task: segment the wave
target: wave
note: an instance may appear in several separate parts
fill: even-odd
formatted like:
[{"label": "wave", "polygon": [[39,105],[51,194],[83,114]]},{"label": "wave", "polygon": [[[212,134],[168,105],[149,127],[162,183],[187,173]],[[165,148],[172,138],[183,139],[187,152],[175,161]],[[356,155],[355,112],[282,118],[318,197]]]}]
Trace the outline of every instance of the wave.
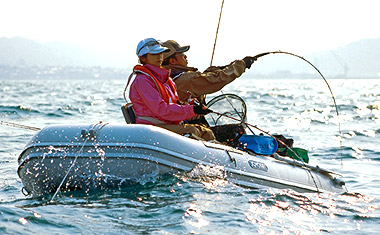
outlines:
[{"label": "wave", "polygon": [[370,159],[374,161],[379,161],[380,159],[380,151],[370,149],[366,148],[360,148],[353,146],[342,146],[341,150],[340,147],[335,147],[324,149],[315,149],[315,150],[312,157],[318,157],[328,159],[340,160],[341,158],[344,159]]},{"label": "wave", "polygon": [[338,104],[337,107],[339,111],[353,111],[358,109],[359,107],[355,105],[351,104]]},{"label": "wave", "polygon": [[21,105],[0,105],[0,113],[2,113],[10,115],[24,114],[35,113],[41,113],[37,110],[35,110],[31,108],[25,107]]},{"label": "wave", "polygon": [[[367,129],[365,130],[351,130],[343,132],[343,135],[347,135],[349,137],[346,139],[349,139],[355,136],[360,137],[374,137],[375,135],[380,133],[380,129],[375,130]],[[363,120],[362,118],[361,120]]]},{"label": "wave", "polygon": [[45,110],[41,111],[20,105],[8,106],[0,105],[0,115],[3,116],[16,116],[18,117],[28,115],[45,115],[49,117],[55,117],[74,116],[72,115],[83,113],[83,110],[80,108],[76,108],[69,105],[63,107],[59,107],[57,110],[52,112],[48,110]]},{"label": "wave", "polygon": [[83,110],[80,108],[73,107],[70,105],[68,105],[64,107],[59,107],[56,111],[47,113],[47,116],[52,117],[58,117],[73,116],[77,114],[79,114],[83,113]]}]

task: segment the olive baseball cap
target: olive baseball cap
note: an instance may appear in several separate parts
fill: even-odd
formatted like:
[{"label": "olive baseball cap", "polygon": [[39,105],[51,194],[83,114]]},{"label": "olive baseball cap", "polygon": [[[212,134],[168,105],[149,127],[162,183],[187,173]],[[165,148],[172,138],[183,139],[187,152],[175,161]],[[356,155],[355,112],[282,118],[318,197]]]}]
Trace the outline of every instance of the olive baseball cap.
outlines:
[{"label": "olive baseball cap", "polygon": [[162,47],[163,46],[169,49],[170,50],[163,53],[164,60],[176,53],[180,53],[187,52],[190,48],[190,46],[188,45],[184,46],[180,46],[176,41],[172,40],[169,40],[162,43]]}]

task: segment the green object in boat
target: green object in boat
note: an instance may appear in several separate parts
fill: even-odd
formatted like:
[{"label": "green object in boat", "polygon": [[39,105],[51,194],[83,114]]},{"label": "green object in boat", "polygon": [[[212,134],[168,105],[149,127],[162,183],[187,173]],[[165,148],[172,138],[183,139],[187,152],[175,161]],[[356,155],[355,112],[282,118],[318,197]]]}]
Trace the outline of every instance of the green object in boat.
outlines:
[{"label": "green object in boat", "polygon": [[[308,163],[309,162],[308,151],[304,149],[300,148],[291,148],[291,150],[287,149],[287,155],[292,158],[296,160],[303,161],[306,163]],[[281,152],[282,152],[286,149],[284,148],[279,148],[278,150]],[[296,153],[299,157],[298,157],[294,154]],[[302,159],[299,159],[300,158]]]}]

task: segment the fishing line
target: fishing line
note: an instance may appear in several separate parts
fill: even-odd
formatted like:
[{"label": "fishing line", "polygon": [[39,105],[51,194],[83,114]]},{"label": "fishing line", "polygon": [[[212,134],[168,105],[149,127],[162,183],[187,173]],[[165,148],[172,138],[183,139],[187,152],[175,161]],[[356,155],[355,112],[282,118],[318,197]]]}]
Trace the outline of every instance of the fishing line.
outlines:
[{"label": "fishing line", "polygon": [[314,68],[322,78],[326,84],[330,92],[334,105],[337,117],[338,122],[339,138],[340,142],[341,158],[341,167],[343,167],[342,139],[342,137],[340,121],[338,109],[334,95],[330,86],[323,74],[320,71],[320,70],[309,61],[303,57],[289,52],[279,51],[270,51],[272,52],[267,52],[259,54],[253,57],[256,59],[256,60],[261,57],[271,54],[285,54],[293,56],[301,59],[306,62]]},{"label": "fishing line", "polygon": [[[251,128],[247,125],[244,119],[238,111],[234,106],[231,101],[230,101],[228,97],[226,97],[227,100],[236,113],[240,118],[241,119],[240,121],[244,123],[249,130],[250,130],[253,135],[254,133]],[[223,94],[223,93],[221,90],[222,94]]]},{"label": "fishing line", "polygon": [[8,122],[0,120],[0,124],[3,125],[13,127],[25,129],[29,130],[38,131],[42,129],[40,128],[34,127],[20,124],[11,122]]}]

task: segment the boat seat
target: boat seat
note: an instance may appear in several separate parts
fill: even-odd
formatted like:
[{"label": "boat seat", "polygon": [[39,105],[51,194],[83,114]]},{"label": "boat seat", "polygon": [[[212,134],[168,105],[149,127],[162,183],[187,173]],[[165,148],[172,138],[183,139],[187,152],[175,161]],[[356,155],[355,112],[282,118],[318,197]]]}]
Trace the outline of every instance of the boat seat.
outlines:
[{"label": "boat seat", "polygon": [[126,122],[129,124],[135,124],[136,122],[136,116],[134,111],[132,107],[132,103],[127,103],[121,107],[122,112]]}]

